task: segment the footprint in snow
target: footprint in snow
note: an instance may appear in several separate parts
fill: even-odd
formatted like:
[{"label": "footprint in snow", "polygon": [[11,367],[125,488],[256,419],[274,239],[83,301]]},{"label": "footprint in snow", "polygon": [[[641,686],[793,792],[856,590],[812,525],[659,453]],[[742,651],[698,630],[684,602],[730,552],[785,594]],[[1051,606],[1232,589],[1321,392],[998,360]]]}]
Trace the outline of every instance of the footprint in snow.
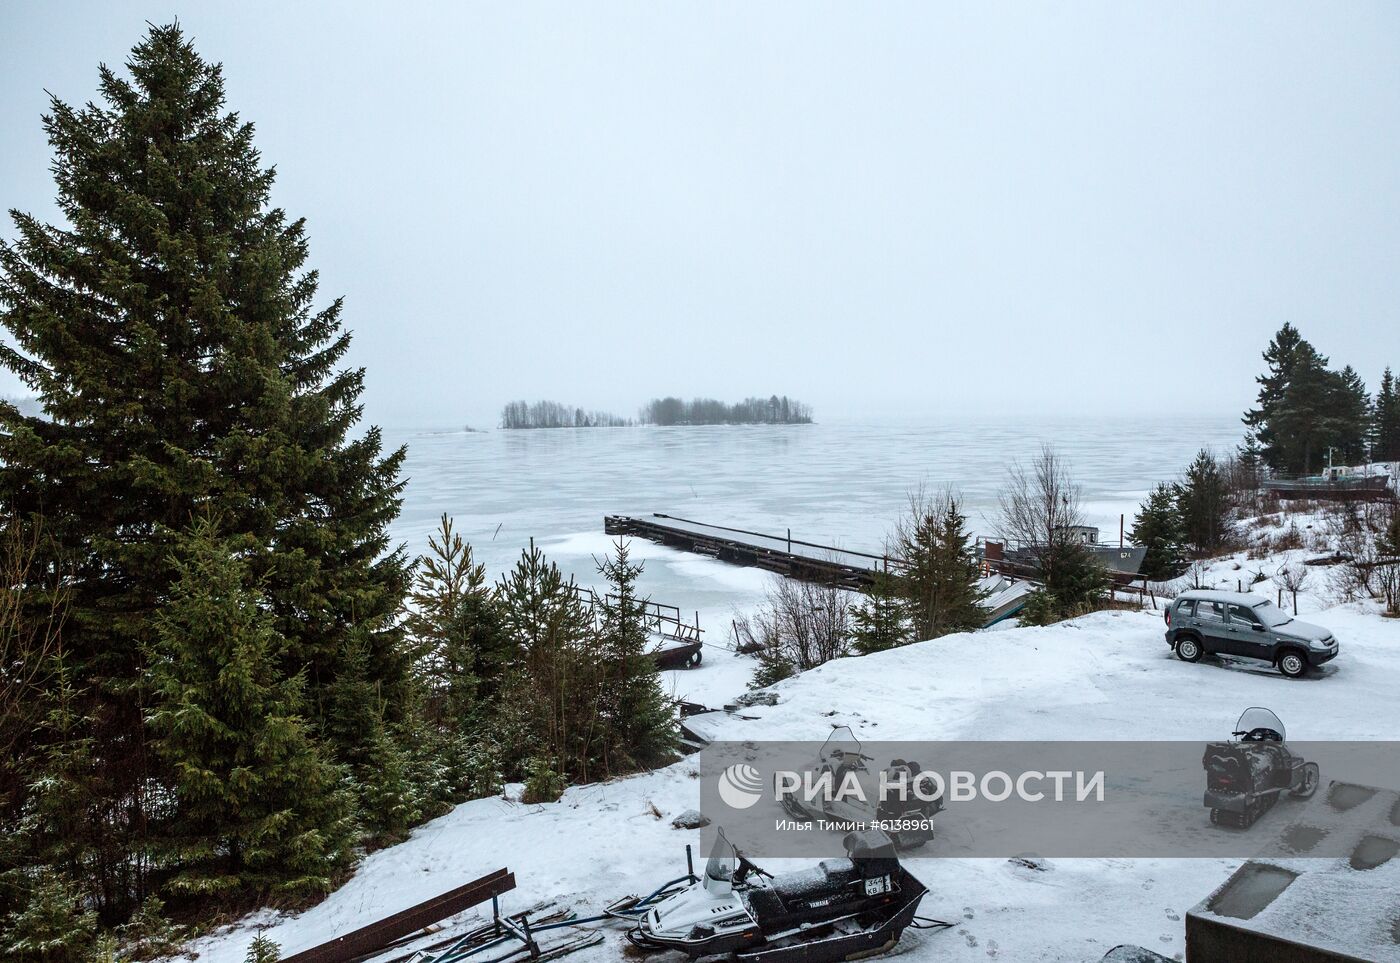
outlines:
[{"label": "footprint in snow", "polygon": [[986,950],[986,954],[988,957],[995,958],[999,956],[999,946],[995,940],[989,940]]},{"label": "footprint in snow", "polygon": [[1174,922],[1180,921],[1181,917],[1169,908],[1165,910],[1168,919]]},{"label": "footprint in snow", "polygon": [[976,937],[964,929],[959,929],[959,934],[963,936],[967,944],[970,948],[974,948],[978,946],[978,941]]},{"label": "footprint in snow", "polygon": [[974,919],[974,913],[972,907],[968,906],[964,906],[962,909],[964,918],[970,920]]}]

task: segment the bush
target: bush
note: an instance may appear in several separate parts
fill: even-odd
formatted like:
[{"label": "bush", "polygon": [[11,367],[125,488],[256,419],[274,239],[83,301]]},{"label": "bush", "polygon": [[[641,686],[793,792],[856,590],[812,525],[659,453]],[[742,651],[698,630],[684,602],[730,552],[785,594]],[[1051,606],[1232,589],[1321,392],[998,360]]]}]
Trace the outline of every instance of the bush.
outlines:
[{"label": "bush", "polygon": [[566,787],[566,780],[556,769],[551,760],[541,756],[534,756],[526,764],[527,775],[521,802],[529,804],[555,802],[560,799]]},{"label": "bush", "polygon": [[831,586],[782,579],[771,588],[763,605],[751,616],[740,617],[734,621],[735,648],[755,651],[758,662],[750,687],[761,688],[834,659],[850,655],[852,634],[850,592]]}]

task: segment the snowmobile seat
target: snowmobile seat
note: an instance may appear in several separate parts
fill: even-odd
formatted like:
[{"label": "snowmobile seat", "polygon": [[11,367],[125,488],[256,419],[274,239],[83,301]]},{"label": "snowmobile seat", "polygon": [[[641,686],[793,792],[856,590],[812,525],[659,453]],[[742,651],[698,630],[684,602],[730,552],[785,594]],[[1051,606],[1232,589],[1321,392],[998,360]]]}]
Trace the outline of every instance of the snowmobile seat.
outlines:
[{"label": "snowmobile seat", "polygon": [[765,923],[785,916],[788,912],[779,893],[774,889],[767,886],[762,886],[745,891],[744,897],[754,918]]},{"label": "snowmobile seat", "polygon": [[894,844],[888,835],[878,830],[867,831],[848,834],[843,842],[852,863],[863,878],[871,878],[898,872],[899,864]]},{"label": "snowmobile seat", "polygon": [[826,881],[832,885],[844,886],[861,877],[853,860],[846,858],[835,858],[821,861],[818,865]]}]

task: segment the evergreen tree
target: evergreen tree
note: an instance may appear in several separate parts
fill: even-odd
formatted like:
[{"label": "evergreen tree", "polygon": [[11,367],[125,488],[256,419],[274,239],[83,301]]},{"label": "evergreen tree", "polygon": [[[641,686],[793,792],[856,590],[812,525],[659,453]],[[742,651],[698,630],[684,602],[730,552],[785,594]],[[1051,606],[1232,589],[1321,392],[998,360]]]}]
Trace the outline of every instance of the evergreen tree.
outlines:
[{"label": "evergreen tree", "polygon": [[79,879],[84,864],[101,844],[107,825],[100,815],[102,791],[98,764],[94,757],[94,739],[90,734],[92,720],[81,712],[87,701],[74,682],[74,674],[61,648],[49,658],[48,679],[43,696],[43,711],[36,736],[39,749],[24,760],[20,773],[31,786],[10,842],[16,851],[7,852],[7,861],[36,862],[54,869],[70,880]]},{"label": "evergreen tree", "polygon": [[[0,403],[0,498],[24,517],[42,512],[50,519],[48,550],[54,557],[75,558],[65,644],[96,743],[103,797],[98,807],[124,813],[109,829],[110,850],[125,855],[115,865],[96,857],[85,868],[107,909],[127,912],[146,888],[145,827],[160,823],[140,810],[167,774],[150,770],[148,756],[128,751],[142,729],[141,641],[178,573],[171,562],[171,535],[206,510],[237,536],[252,578],[262,586],[278,633],[285,674],[305,673],[315,723],[354,635],[366,649],[365,675],[393,714],[410,667],[395,619],[407,582],[406,559],[388,546],[387,527],[399,510],[401,450],[384,456],[377,428],[356,432],[364,373],[340,367],[350,340],[341,328],[339,300],[318,310],[304,227],[268,202],[273,175],[253,146],[253,127],[225,110],[222,70],[200,58],[176,26],[153,27],[128,60],[129,78],[101,67],[100,101],[77,109],[54,98],[44,123],[53,151],[61,227],[16,212],[14,241],[0,245],[0,319],[13,341],[0,346],[0,362],[40,397],[42,413],[25,415]],[[342,729],[333,748],[343,759],[358,750],[361,733]]]},{"label": "evergreen tree", "polygon": [[1347,465],[1363,464],[1367,459],[1370,429],[1373,422],[1372,404],[1364,382],[1351,365],[1347,365],[1333,377],[1332,399],[1329,406],[1334,427],[1330,445],[1335,451],[1335,463]]},{"label": "evergreen tree", "polygon": [[979,604],[984,595],[979,586],[981,573],[972,540],[957,499],[949,492],[931,500],[916,494],[912,499],[909,513],[899,526],[895,536],[896,550],[903,562],[898,584],[903,594],[913,637],[917,640],[932,639],[946,634],[980,628],[987,616]]},{"label": "evergreen tree", "polygon": [[1156,581],[1163,581],[1174,577],[1181,572],[1183,565],[1184,528],[1178,506],[1176,494],[1170,485],[1159,483],[1149,494],[1140,507],[1130,537],[1134,543],[1147,549],[1139,572],[1143,577]]},{"label": "evergreen tree", "polygon": [[1333,408],[1339,392],[1336,375],[1327,370],[1327,358],[1317,353],[1309,343],[1302,342],[1295,353],[1293,367],[1281,398],[1272,415],[1269,424],[1275,438],[1276,461],[1270,465],[1282,472],[1293,474],[1313,474],[1325,464],[1326,450],[1337,438],[1337,425]]},{"label": "evergreen tree", "polygon": [[1377,541],[1377,548],[1382,556],[1393,559],[1400,558],[1400,509],[1393,507],[1386,527],[1379,535]]},{"label": "evergreen tree", "polygon": [[1284,464],[1281,444],[1274,421],[1292,377],[1300,349],[1305,343],[1297,329],[1289,323],[1284,323],[1263,353],[1267,369],[1266,373],[1255,378],[1260,387],[1256,407],[1245,414],[1243,420],[1259,449],[1265,464],[1275,470],[1283,470]]},{"label": "evergreen tree", "polygon": [[1054,568],[1044,572],[1043,584],[1031,594],[1019,617],[1024,624],[1045,625],[1086,614],[1101,608],[1110,587],[1110,579],[1104,567],[1082,543],[1065,537],[1054,551],[1056,562]]},{"label": "evergreen tree", "polygon": [[510,674],[501,701],[519,708],[514,724],[501,726],[502,758],[515,760],[540,759],[570,782],[586,782],[596,777],[601,761],[597,705],[599,663],[588,644],[594,630],[592,616],[572,579],[566,579],[555,564],[548,561],[532,541],[510,573],[496,586],[505,614],[505,629],[521,654],[518,669]]},{"label": "evergreen tree", "polygon": [[[357,791],[359,819],[372,844],[381,845],[399,841],[423,815],[432,787],[417,783],[412,750],[404,739],[395,738],[403,731],[392,721],[384,692],[372,676],[371,644],[362,632],[347,636],[340,659],[340,673],[326,690],[322,731],[327,741],[345,747],[338,756],[349,769]],[[412,700],[417,693],[412,689],[400,689],[397,698]]]},{"label": "evergreen tree", "polygon": [[865,654],[902,646],[914,640],[906,608],[905,595],[897,574],[881,570],[874,574],[871,586],[862,601],[851,607],[852,646],[858,653]]},{"label": "evergreen tree", "polygon": [[94,951],[98,941],[98,920],[96,911],[84,906],[77,887],[57,873],[44,868],[28,887],[26,900],[22,909],[13,913],[4,921],[0,936],[0,948],[6,960],[16,963],[88,963],[96,959]]},{"label": "evergreen tree", "polygon": [[1186,470],[1183,480],[1174,488],[1182,536],[1198,559],[1220,554],[1233,534],[1229,497],[1224,477],[1216,460],[1209,451],[1202,449]]},{"label": "evergreen tree", "polygon": [[1390,367],[1384,371],[1373,409],[1372,443],[1374,460],[1384,462],[1400,462],[1400,389]]},{"label": "evergreen tree", "polygon": [[164,914],[164,903],[158,896],[150,895],[142,903],[129,922],[116,928],[126,958],[132,959],[145,959],[174,956],[179,953],[186,936],[183,927],[175,926]]},{"label": "evergreen tree", "polygon": [[596,651],[604,670],[599,706],[606,733],[603,777],[609,777],[663,765],[674,758],[678,735],[674,710],[663,692],[654,659],[648,654],[650,639],[646,599],[638,596],[636,584],[643,566],[631,563],[627,543],[620,539],[615,542],[613,555],[597,562],[598,571],[609,587],[600,604]]},{"label": "evergreen tree", "polygon": [[475,561],[472,549],[453,529],[453,521],[444,514],[438,532],[429,538],[429,551],[419,561],[409,598],[410,608],[405,623],[416,649],[415,656],[421,675],[430,678],[438,716],[470,724],[481,702],[492,702],[504,671],[518,655],[505,631],[501,607],[486,577],[485,566]]},{"label": "evergreen tree", "polygon": [[281,959],[280,946],[260,932],[249,945],[245,958],[245,963],[277,963]]},{"label": "evergreen tree", "polygon": [[213,524],[205,519],[180,541],[171,597],[155,618],[155,638],[147,648],[152,703],[147,720],[152,747],[171,773],[176,805],[159,830],[161,863],[175,872],[163,885],[172,895],[193,896],[263,893],[303,894],[327,891],[335,875],[347,865],[353,832],[352,807],[339,768],[325,760],[302,722],[304,679],[282,675],[277,658],[285,644],[248,584],[246,568],[216,536]]}]

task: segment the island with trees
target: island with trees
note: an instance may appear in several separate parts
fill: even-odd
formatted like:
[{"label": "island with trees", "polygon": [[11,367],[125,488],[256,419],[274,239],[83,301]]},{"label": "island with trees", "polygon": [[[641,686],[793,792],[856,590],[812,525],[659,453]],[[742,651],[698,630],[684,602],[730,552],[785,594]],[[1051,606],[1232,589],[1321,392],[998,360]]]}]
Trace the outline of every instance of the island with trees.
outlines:
[{"label": "island with trees", "polygon": [[501,429],[587,428],[600,427],[736,425],[790,425],[811,424],[813,420],[811,406],[790,397],[775,395],[767,397],[750,397],[736,403],[727,403],[713,398],[696,398],[688,400],[670,396],[652,400],[643,407],[637,420],[598,410],[591,411],[553,401],[513,401],[503,407],[500,422]]}]

